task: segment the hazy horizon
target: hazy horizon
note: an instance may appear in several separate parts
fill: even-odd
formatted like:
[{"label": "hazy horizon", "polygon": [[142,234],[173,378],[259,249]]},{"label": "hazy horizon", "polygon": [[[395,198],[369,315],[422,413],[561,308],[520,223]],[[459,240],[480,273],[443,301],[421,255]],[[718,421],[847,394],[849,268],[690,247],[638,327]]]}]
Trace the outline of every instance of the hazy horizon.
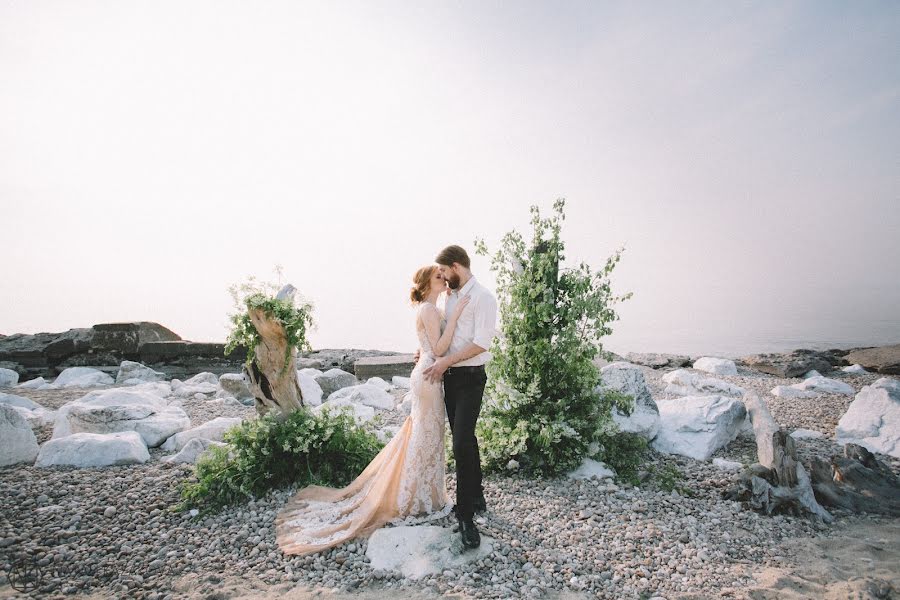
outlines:
[{"label": "hazy horizon", "polygon": [[[805,347],[876,345],[900,341],[900,3],[689,3],[483,3],[245,2],[17,2],[0,0],[0,210],[8,263],[0,288],[0,334],[58,331],[114,321],[153,320],[194,341],[224,341],[231,301],[226,288],[251,274],[270,280],[274,264],[316,307],[313,347],[410,350],[416,345],[408,294],[411,274],[450,242],[472,249],[475,237],[493,249],[511,228],[526,232],[532,203],[548,213],[555,197],[567,198],[566,256],[599,268],[616,248],[626,246],[613,280],[616,293],[634,292],[606,345],[609,350],[731,354]],[[473,272],[493,287],[488,260],[473,255]]]}]

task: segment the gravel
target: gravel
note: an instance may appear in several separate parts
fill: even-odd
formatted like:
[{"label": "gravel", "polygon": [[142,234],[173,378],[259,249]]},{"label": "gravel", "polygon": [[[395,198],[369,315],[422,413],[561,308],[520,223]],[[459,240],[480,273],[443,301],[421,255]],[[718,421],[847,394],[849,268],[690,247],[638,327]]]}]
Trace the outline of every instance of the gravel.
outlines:
[{"label": "gravel", "polygon": [[[723,596],[753,584],[752,574],[763,567],[791,564],[779,543],[802,537],[830,537],[861,520],[878,521],[877,517],[839,514],[831,527],[802,518],[761,516],[721,497],[737,476],[706,463],[651,452],[638,487],[606,480],[530,479],[517,474],[487,477],[485,483],[489,512],[478,520],[482,534],[496,539],[494,553],[463,572],[449,571],[414,582],[369,567],[365,540],[356,540],[316,556],[284,557],[276,546],[273,523],[278,510],[296,490],[287,488],[210,515],[176,511],[180,484],[191,477],[191,466],[162,463],[163,452],[154,449],[147,464],[97,469],[11,467],[0,470],[0,567],[24,553],[43,567],[45,585],[32,595],[42,599],[97,591],[105,596],[147,599],[228,597],[218,585],[226,572],[271,585],[296,584],[316,589],[394,593],[397,588],[478,598],[545,597],[564,592],[602,598],[672,597],[681,594]],[[824,394],[815,399],[782,401],[767,394],[774,386],[796,383],[799,379],[781,379],[743,369],[736,376],[721,378],[765,396],[776,419],[787,427],[822,431],[826,438],[796,441],[801,458],[830,455],[841,450],[832,440],[835,424],[853,398]],[[254,409],[189,397],[181,401],[194,426],[218,416],[252,416]],[[714,456],[749,464],[755,461],[755,442],[744,435]],[[86,390],[21,391],[49,409],[82,395]],[[648,371],[648,383],[657,401],[664,401],[662,371]],[[847,381],[857,390],[879,376],[837,374],[826,375]],[[388,412],[381,417],[384,425],[399,425],[404,417]],[[196,584],[188,591],[176,582],[192,573]],[[674,472],[674,492],[658,474]],[[900,461],[881,457],[899,474]],[[451,497],[456,478],[448,474]],[[431,524],[451,525],[451,517]]]}]

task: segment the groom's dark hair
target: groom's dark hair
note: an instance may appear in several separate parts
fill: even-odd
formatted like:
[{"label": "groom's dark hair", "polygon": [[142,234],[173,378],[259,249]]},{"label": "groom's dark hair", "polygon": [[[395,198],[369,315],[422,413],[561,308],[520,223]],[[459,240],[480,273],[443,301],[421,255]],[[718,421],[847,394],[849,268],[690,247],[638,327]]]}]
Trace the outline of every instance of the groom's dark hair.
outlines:
[{"label": "groom's dark hair", "polygon": [[457,263],[466,268],[470,268],[470,259],[466,251],[461,247],[457,245],[452,245],[443,249],[436,257],[435,262],[441,265],[448,266],[452,266],[453,263]]}]

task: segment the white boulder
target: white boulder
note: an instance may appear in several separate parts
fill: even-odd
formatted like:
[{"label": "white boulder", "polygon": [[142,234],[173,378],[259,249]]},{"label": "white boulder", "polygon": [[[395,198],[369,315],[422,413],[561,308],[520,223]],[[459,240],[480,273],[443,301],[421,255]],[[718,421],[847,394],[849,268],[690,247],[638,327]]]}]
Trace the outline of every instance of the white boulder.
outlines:
[{"label": "white boulder", "polygon": [[717,375],[737,375],[737,369],[735,364],[732,360],[713,357],[703,357],[694,362],[693,367],[695,369]]},{"label": "white boulder", "polygon": [[315,378],[315,376],[302,371],[315,371],[315,369],[304,369],[298,372],[298,380],[304,404],[312,407],[320,405],[323,400],[323,390]]},{"label": "white boulder", "polygon": [[791,432],[790,436],[796,440],[811,439],[820,439],[824,437],[824,434],[818,431],[811,430],[807,429],[797,429]]},{"label": "white boulder", "polygon": [[637,434],[649,440],[656,436],[659,426],[659,410],[647,386],[643,372],[637,365],[621,361],[609,364],[601,369],[601,381],[597,391],[612,390],[631,397],[634,401],[633,412],[627,416],[614,407],[612,414],[613,420],[618,426],[620,431]]},{"label": "white boulder", "polygon": [[862,388],[838,423],[835,436],[836,441],[841,444],[854,443],[861,445],[874,452],[878,452],[900,458],[900,381],[890,378],[882,377],[871,385]]},{"label": "white boulder", "polygon": [[135,385],[144,382],[160,381],[165,379],[165,374],[154,370],[138,362],[130,361],[121,361],[115,382],[119,384],[128,382],[129,385]]},{"label": "white boulder", "polygon": [[660,403],[660,431],[651,444],[660,452],[681,455],[700,460],[708,460],[715,451],[733,441],[744,425],[747,412],[742,400],[724,396],[689,396]]},{"label": "white boulder", "polygon": [[380,377],[370,377],[366,382],[366,384],[375,386],[385,391],[390,391],[393,387],[391,383],[389,383]]},{"label": "white boulder", "polygon": [[704,377],[700,374],[691,372],[685,369],[679,369],[663,375],[662,379],[668,384],[665,389],[665,393],[680,396],[709,395],[724,395],[738,397],[742,397],[745,392],[743,388],[713,377]]},{"label": "white boulder", "polygon": [[298,370],[298,374],[306,375],[314,378],[319,376],[324,373],[320,370],[315,368],[311,368],[307,367],[308,368],[302,368]]},{"label": "white boulder", "polygon": [[39,447],[35,436],[30,425],[26,420],[12,405],[0,404],[0,450],[0,467],[21,463],[33,463],[39,452]]},{"label": "white boulder", "polygon": [[223,447],[227,445],[223,443],[202,438],[192,438],[186,444],[177,454],[164,458],[163,461],[173,463],[180,463],[195,464],[200,456],[211,446],[216,446]]},{"label": "white boulder", "polygon": [[734,461],[730,461],[725,459],[719,458],[714,458],[711,463],[716,467],[722,470],[729,471],[740,471],[743,467],[742,463]]},{"label": "white boulder", "polygon": [[316,377],[317,382],[323,390],[323,397],[328,397],[336,391],[346,387],[353,386],[358,384],[356,377],[352,374],[337,368],[333,368]]},{"label": "white boulder", "polygon": [[26,382],[20,383],[16,387],[20,389],[40,389],[44,386],[50,384],[47,380],[42,377],[37,377],[39,378],[32,379]]},{"label": "white boulder", "polygon": [[578,468],[568,474],[568,479],[589,479],[594,478],[599,480],[604,479],[614,479],[616,475],[615,472],[603,463],[589,458],[586,458]]},{"label": "white boulder", "polygon": [[408,377],[394,376],[391,382],[393,386],[404,389],[411,389],[411,379]]},{"label": "white boulder", "polygon": [[247,377],[242,373],[227,373],[218,377],[216,394],[221,397],[226,396],[240,400],[254,397],[249,388]]},{"label": "white boulder", "polygon": [[150,459],[149,453],[140,435],[135,430],[109,434],[77,433],[61,438],[49,440],[41,446],[35,465],[37,467],[64,466],[72,466],[81,468],[144,463]]},{"label": "white boulder", "polygon": [[114,379],[109,375],[99,370],[89,367],[69,367],[62,371],[52,384],[58,388],[75,388],[94,387],[108,385],[115,383]]},{"label": "white boulder", "polygon": [[206,383],[216,385],[218,384],[218,377],[214,374],[210,372],[201,372],[184,381],[185,385],[197,385]]},{"label": "white boulder", "polygon": [[11,394],[0,393],[0,405],[5,405],[10,407],[24,417],[32,428],[53,423],[55,416],[55,411],[48,410],[42,406],[34,402],[28,398]]},{"label": "white boulder", "polygon": [[210,421],[196,427],[177,433],[166,440],[161,447],[163,450],[170,451],[181,450],[193,439],[203,439],[222,442],[225,432],[233,427],[240,425],[243,419],[236,417],[231,418],[227,417],[218,417]]},{"label": "white boulder", "polygon": [[175,433],[182,431],[190,426],[190,420],[182,408],[167,405],[164,399],[152,393],[131,388],[116,388],[118,389],[94,391],[77,400],[65,404],[58,410],[52,438],[57,439],[77,433],[106,434],[131,431],[138,433],[147,447],[157,447]]},{"label": "white boulder", "polygon": [[349,411],[353,415],[356,422],[359,423],[367,422],[373,419],[375,415],[375,409],[369,406],[354,402],[347,398],[338,398],[330,399],[318,406],[311,408],[315,414],[320,414],[324,411],[334,412],[341,411]]},{"label": "white boulder", "polygon": [[814,398],[819,396],[818,392],[810,390],[804,390],[799,388],[794,385],[789,386],[779,385],[772,389],[770,393],[775,396],[783,398]]},{"label": "white boulder", "polygon": [[868,372],[865,368],[858,364],[852,364],[854,365],[847,366],[842,368],[841,371],[846,373],[853,374],[864,374]]},{"label": "white boulder", "polygon": [[853,395],[854,391],[853,387],[846,383],[838,380],[830,379],[820,375],[814,375],[793,386],[800,390],[834,394]]},{"label": "white boulder", "polygon": [[466,572],[474,568],[475,563],[490,556],[493,551],[493,539],[486,536],[481,537],[480,547],[461,553],[455,553],[451,551],[454,535],[449,527],[425,526],[400,526],[388,528],[380,528],[373,533],[368,542],[366,555],[370,560],[370,568],[377,570],[388,571],[401,574],[405,578],[417,580],[430,575],[440,574],[448,570]]},{"label": "white boulder", "polygon": [[360,404],[381,410],[392,410],[394,407],[394,397],[389,393],[373,385],[367,384],[357,385],[343,388],[331,394],[328,398],[328,403],[337,400],[346,399],[351,402]]},{"label": "white boulder", "polygon": [[187,398],[192,397],[196,394],[208,395],[215,394],[218,390],[218,383],[200,380],[195,382],[189,383],[192,380],[182,381],[174,378],[171,382],[172,393],[176,396],[182,398]]},{"label": "white boulder", "polygon": [[4,368],[0,368],[0,388],[5,387],[15,387],[18,383],[19,376],[17,372],[10,369]]},{"label": "white boulder", "polygon": [[403,414],[407,416],[411,414],[412,402],[412,391],[405,393],[401,402],[397,405],[396,410],[399,410]]}]

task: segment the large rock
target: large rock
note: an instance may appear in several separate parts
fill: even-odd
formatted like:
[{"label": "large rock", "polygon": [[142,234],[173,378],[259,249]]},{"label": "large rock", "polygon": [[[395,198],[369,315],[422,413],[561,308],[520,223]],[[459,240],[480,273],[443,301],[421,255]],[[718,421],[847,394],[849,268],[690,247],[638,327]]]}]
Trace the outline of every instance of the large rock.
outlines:
[{"label": "large rock", "polygon": [[482,535],[480,547],[461,553],[451,552],[454,535],[449,527],[425,526],[402,526],[377,529],[369,539],[366,553],[372,569],[398,573],[409,579],[420,579],[429,575],[440,574],[447,570],[468,571],[474,568],[475,563],[489,557],[493,551],[493,539]]},{"label": "large rock", "polygon": [[322,390],[324,397],[328,397],[334,392],[343,388],[358,384],[357,378],[352,374],[337,368],[333,368],[325,372],[321,375],[315,378]]},{"label": "large rock", "polygon": [[316,379],[316,375],[309,374],[309,371],[314,371],[318,374],[322,373],[313,369],[303,369],[298,372],[298,381],[304,405],[312,407],[321,405],[323,398],[323,391]]},{"label": "large rock", "polygon": [[715,451],[733,441],[745,424],[746,410],[741,400],[724,396],[690,396],[659,402],[660,416],[660,425],[659,432],[652,444],[658,451],[669,454],[677,454],[700,460],[708,460]]},{"label": "large rock", "polygon": [[188,383],[189,380],[183,382],[177,379],[171,380],[172,393],[179,398],[187,398],[192,397],[196,394],[209,395],[215,394],[218,390],[218,382],[214,383],[201,380],[195,383]]},{"label": "large rock", "polygon": [[665,389],[665,393],[680,396],[707,395],[723,395],[740,397],[746,392],[743,388],[712,377],[704,377],[700,374],[691,372],[685,369],[679,369],[666,374],[661,378],[668,384]]},{"label": "large rock", "polygon": [[840,420],[835,433],[836,441],[843,444],[856,443],[874,452],[878,452],[900,458],[900,381],[889,378],[881,378],[869,386],[863,387]]},{"label": "large rock", "polygon": [[0,467],[21,463],[33,463],[39,452],[39,447],[35,436],[30,425],[22,415],[12,406],[5,404],[0,404],[0,450]]},{"label": "large rock", "polygon": [[164,399],[152,393],[131,388],[114,389],[91,392],[80,399],[63,405],[58,411],[53,434],[54,440],[81,432],[103,434],[132,431],[138,433],[147,447],[157,447],[174,434],[184,430],[191,425],[187,415],[181,408],[167,405]]},{"label": "large rock", "polygon": [[32,428],[50,424],[54,422],[55,418],[55,411],[49,410],[27,398],[11,394],[0,393],[0,405],[5,405],[10,407],[24,417]]},{"label": "large rock", "polygon": [[140,435],[132,431],[111,434],[77,433],[61,438],[50,440],[41,446],[35,465],[36,467],[71,466],[82,468],[144,463],[150,459],[149,453]]},{"label": "large rock", "polygon": [[394,398],[391,394],[380,388],[367,383],[340,389],[329,396],[327,401],[332,402],[345,399],[350,402],[367,406],[381,410],[393,410],[395,402]]},{"label": "large rock", "polygon": [[885,374],[900,374],[900,344],[895,345],[856,350],[851,352],[846,356],[846,360],[853,364],[858,364],[869,370]]},{"label": "large rock", "polygon": [[357,361],[364,357],[383,356],[394,356],[400,354],[396,352],[373,350],[351,349],[322,349],[302,354],[297,358],[297,368],[310,367],[325,370],[336,368],[352,373]]},{"label": "large rock", "polygon": [[712,357],[701,357],[693,363],[693,368],[702,371],[717,375],[737,375],[737,371],[735,363],[731,360],[722,358]]},{"label": "large rock", "polygon": [[121,361],[119,369],[116,378],[115,383],[120,384],[127,382],[130,384],[145,382],[160,381],[165,379],[165,374],[154,370],[138,362],[130,361]]},{"label": "large rock", "polygon": [[96,351],[108,351],[119,355],[136,357],[142,345],[149,342],[172,341],[182,340],[179,336],[160,324],[151,322],[125,322],[117,323],[96,324],[92,328],[94,332],[91,346]]},{"label": "large rock", "polygon": [[820,375],[814,375],[793,386],[801,390],[810,391],[833,394],[850,395],[854,393],[853,387],[846,383],[838,380],[830,379]]},{"label": "large rock", "polygon": [[311,409],[315,414],[320,414],[326,410],[332,413],[340,411],[348,411],[353,415],[356,422],[361,423],[371,421],[375,415],[375,408],[351,401],[348,397],[340,398],[330,399],[322,404]]},{"label": "large rock", "polygon": [[77,388],[94,387],[115,384],[114,378],[100,370],[89,367],[69,367],[61,372],[52,384],[59,388]]},{"label": "large rock", "polygon": [[247,377],[242,373],[227,373],[221,375],[218,379],[218,384],[217,395],[231,397],[238,400],[251,399],[254,397],[249,388]]},{"label": "large rock", "polygon": [[409,376],[414,368],[415,364],[414,355],[408,354],[403,355],[381,356],[364,357],[357,360],[354,365],[354,372],[357,378],[363,380],[374,377],[389,378],[395,376]]},{"label": "large rock", "polygon": [[200,372],[184,381],[183,383],[188,386],[206,384],[218,385],[218,377],[214,373],[208,372]]},{"label": "large rock", "polygon": [[634,407],[632,413],[626,416],[615,408],[611,416],[621,431],[636,434],[650,440],[656,436],[659,426],[659,410],[651,395],[640,367],[626,362],[615,362],[601,368],[601,381],[598,391],[610,390],[619,392],[634,399]]},{"label": "large rock", "polygon": [[814,398],[819,396],[819,393],[813,390],[806,390],[799,388],[795,385],[791,385],[789,386],[781,385],[773,388],[770,393],[775,396],[783,398]]},{"label": "large rock", "polygon": [[654,369],[671,368],[678,368],[692,365],[690,356],[670,354],[650,353],[635,353],[627,353],[625,359],[631,363],[649,367]]},{"label": "large rock", "polygon": [[748,356],[741,359],[742,363],[755,370],[784,378],[799,377],[811,370],[826,372],[832,368],[832,364],[836,361],[831,354],[802,349],[787,353],[766,353]]},{"label": "large rock", "polygon": [[16,371],[9,369],[4,368],[0,368],[0,388],[7,387],[12,387],[18,385],[19,375]]},{"label": "large rock", "polygon": [[193,438],[187,442],[185,446],[176,454],[162,459],[166,462],[175,463],[195,464],[202,454],[211,446],[223,447],[227,444],[202,438]]},{"label": "large rock", "polygon": [[161,447],[164,451],[169,451],[182,450],[192,439],[204,439],[212,441],[223,441],[225,432],[230,429],[241,424],[242,419],[237,417],[232,418],[226,417],[218,417],[197,427],[177,433],[164,442]]},{"label": "large rock", "polygon": [[589,479],[593,478],[598,480],[607,479],[614,479],[616,475],[615,472],[603,463],[586,457],[578,468],[568,474],[568,479]]},{"label": "large rock", "polygon": [[47,380],[42,377],[38,377],[19,384],[16,387],[20,389],[43,389],[50,384]]}]

